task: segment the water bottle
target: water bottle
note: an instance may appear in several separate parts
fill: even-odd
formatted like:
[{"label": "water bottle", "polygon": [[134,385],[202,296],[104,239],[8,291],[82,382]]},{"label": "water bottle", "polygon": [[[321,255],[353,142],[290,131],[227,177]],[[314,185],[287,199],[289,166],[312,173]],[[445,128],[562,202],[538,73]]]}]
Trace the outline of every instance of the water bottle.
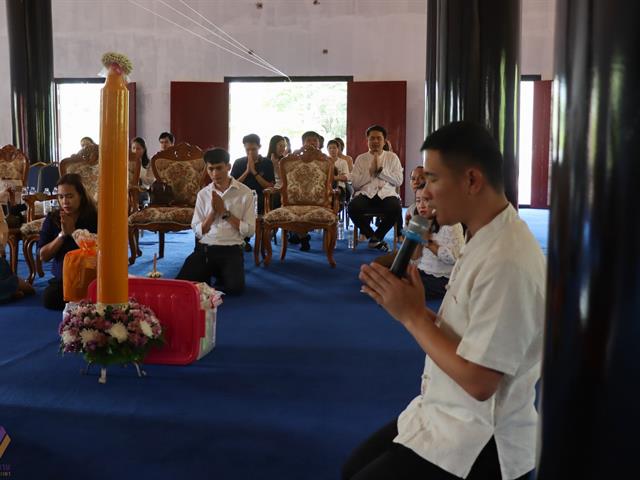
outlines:
[{"label": "water bottle", "polygon": [[[51,204],[49,200],[45,200],[43,203],[43,212],[46,216],[51,210]],[[47,196],[51,195],[49,188],[45,188],[43,192],[44,195]]]},{"label": "water bottle", "polygon": [[344,238],[344,228],[342,224],[343,223],[339,223],[337,231],[337,240],[343,240]]},{"label": "water bottle", "polygon": [[257,216],[258,213],[258,201],[259,199],[256,191],[254,190],[252,190],[253,199],[254,207],[254,211]]},{"label": "water bottle", "polygon": [[346,233],[347,241],[347,245],[348,249],[353,249],[354,247],[354,240],[353,231],[349,229],[347,229]]},{"label": "water bottle", "polygon": [[30,186],[32,187],[29,187],[28,193],[31,195],[35,194],[36,192],[37,194],[36,188],[34,186]]},{"label": "water bottle", "polygon": [[55,199],[51,200],[51,208],[52,210],[58,208],[59,206],[57,198],[58,189],[55,186],[53,190],[53,195],[57,196],[56,197]]}]

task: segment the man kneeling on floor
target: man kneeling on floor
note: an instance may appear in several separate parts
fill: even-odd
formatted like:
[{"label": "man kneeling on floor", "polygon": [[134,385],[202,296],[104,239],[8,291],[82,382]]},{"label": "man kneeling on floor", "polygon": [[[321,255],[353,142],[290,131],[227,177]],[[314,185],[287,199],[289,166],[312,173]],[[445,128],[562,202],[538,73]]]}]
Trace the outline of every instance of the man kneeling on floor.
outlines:
[{"label": "man kneeling on floor", "polygon": [[204,158],[207,173],[213,182],[198,192],[193,218],[191,224],[197,239],[195,250],[186,260],[176,279],[204,282],[209,282],[212,276],[216,278],[214,287],[228,294],[240,294],[244,289],[243,239],[254,235],[256,219],[252,192],[247,186],[230,177],[230,156],[224,149],[216,148],[206,152]]}]

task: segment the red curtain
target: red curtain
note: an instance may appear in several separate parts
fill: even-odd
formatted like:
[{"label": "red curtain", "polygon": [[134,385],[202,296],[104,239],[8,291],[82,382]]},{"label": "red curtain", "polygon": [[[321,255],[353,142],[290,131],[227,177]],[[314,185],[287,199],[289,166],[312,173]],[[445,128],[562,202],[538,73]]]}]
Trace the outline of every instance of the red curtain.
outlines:
[{"label": "red curtain", "polygon": [[171,113],[170,128],[175,137],[177,142],[186,142],[198,146],[204,150],[214,147],[220,147],[228,150],[229,122],[229,91],[227,83],[201,82],[171,82]]},{"label": "red curtain", "polygon": [[532,157],[531,200],[531,208],[549,208],[549,171],[550,157],[551,101],[552,81],[534,81],[534,97]]},{"label": "red curtain", "polygon": [[[406,143],[406,81],[372,81],[370,82],[348,82],[347,93],[347,153],[355,159],[360,154],[366,152],[368,148],[365,133],[367,128],[374,124],[378,124],[386,128],[393,150],[398,156],[404,168],[405,165]],[[401,195],[404,203],[404,188],[400,188]]]}]

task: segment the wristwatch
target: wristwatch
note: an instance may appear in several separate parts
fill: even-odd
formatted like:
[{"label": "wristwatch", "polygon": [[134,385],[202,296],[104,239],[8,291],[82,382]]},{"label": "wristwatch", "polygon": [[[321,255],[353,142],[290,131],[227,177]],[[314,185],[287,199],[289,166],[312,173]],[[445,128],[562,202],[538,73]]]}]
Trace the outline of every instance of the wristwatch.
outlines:
[{"label": "wristwatch", "polygon": [[222,215],[221,217],[223,220],[227,220],[231,215],[231,212],[229,210],[225,210]]}]

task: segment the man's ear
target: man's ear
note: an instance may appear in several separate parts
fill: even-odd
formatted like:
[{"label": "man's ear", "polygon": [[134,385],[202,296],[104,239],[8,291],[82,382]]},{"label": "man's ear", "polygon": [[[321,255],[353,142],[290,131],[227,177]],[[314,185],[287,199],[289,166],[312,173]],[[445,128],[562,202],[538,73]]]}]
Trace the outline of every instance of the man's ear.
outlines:
[{"label": "man's ear", "polygon": [[465,174],[465,178],[467,189],[468,194],[473,196],[478,194],[482,189],[486,183],[486,179],[482,171],[477,168],[471,167],[466,170]]}]

